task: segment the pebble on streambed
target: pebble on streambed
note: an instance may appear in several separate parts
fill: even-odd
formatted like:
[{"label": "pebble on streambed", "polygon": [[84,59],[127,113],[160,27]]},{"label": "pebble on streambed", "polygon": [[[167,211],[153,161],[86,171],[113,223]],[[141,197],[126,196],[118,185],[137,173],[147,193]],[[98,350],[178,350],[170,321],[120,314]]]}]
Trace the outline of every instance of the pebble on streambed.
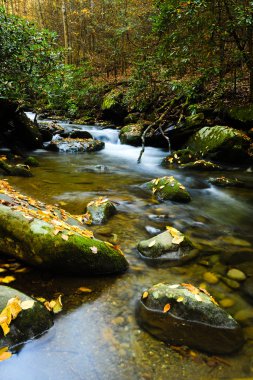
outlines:
[{"label": "pebble on streambed", "polygon": [[239,324],[226,311],[221,308],[207,291],[189,284],[176,284],[160,283],[146,290],[138,302],[136,310],[136,317],[140,325],[146,330],[160,340],[165,341],[173,345],[185,345],[214,354],[227,354],[235,351],[241,348],[244,342],[243,332]]}]

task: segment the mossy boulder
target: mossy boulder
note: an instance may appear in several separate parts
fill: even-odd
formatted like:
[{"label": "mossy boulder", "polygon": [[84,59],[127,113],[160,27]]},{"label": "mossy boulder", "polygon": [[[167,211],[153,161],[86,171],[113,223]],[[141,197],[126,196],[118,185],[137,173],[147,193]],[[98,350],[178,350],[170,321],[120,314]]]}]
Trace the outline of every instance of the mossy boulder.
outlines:
[{"label": "mossy boulder", "polygon": [[124,119],[127,115],[128,114],[127,107],[124,103],[124,92],[122,88],[116,88],[107,93],[104,97],[102,103],[101,108],[103,113],[103,117],[106,119],[116,123],[117,124],[122,124]]},{"label": "mossy boulder", "polygon": [[105,198],[100,198],[98,199],[90,202],[87,206],[87,211],[86,215],[91,224],[101,224],[106,222],[111,216],[115,215],[117,211],[115,206],[114,203],[109,200]]},{"label": "mossy boulder", "polygon": [[250,146],[250,138],[241,132],[235,129],[225,126],[216,126],[212,127],[205,127],[201,129],[197,132],[190,138],[186,144],[186,148],[190,149],[194,152],[200,154],[202,157],[224,162],[233,163],[239,163],[245,160],[249,159],[248,150]]},{"label": "mossy boulder", "polygon": [[3,160],[0,160],[0,169],[5,176],[14,176],[27,177],[31,177],[32,175],[29,166],[21,164],[13,164],[15,165],[10,164]]},{"label": "mossy boulder", "polygon": [[209,182],[214,185],[220,187],[237,187],[241,188],[246,187],[246,183],[242,182],[244,181],[239,180],[236,178],[228,178],[224,176],[220,176],[222,177],[213,178],[209,178]]},{"label": "mossy boulder", "polygon": [[249,103],[249,105],[233,107],[227,110],[227,116],[230,121],[234,124],[234,126],[238,128],[249,129],[253,127],[253,105]]},{"label": "mossy boulder", "polygon": [[90,152],[102,150],[106,144],[102,141],[89,138],[87,139],[76,138],[78,139],[70,138],[62,138],[64,139],[59,139],[51,141],[48,145],[45,146],[45,149],[58,152],[66,152],[70,153],[85,152]]},{"label": "mossy boulder", "polygon": [[166,231],[151,238],[151,239],[140,241],[137,248],[141,256],[146,262],[154,265],[165,264],[168,266],[178,266],[183,264],[196,257],[197,253],[189,239],[176,229],[172,227],[167,227]]},{"label": "mossy boulder", "polygon": [[242,330],[240,326],[226,311],[219,307],[215,300],[204,290],[197,288],[190,284],[176,284],[160,283],[146,290],[139,301],[137,307],[136,314],[138,321],[143,328],[156,337],[173,345],[185,345],[214,354],[227,354],[236,351],[242,347],[244,340]]},{"label": "mossy boulder", "polygon": [[19,105],[8,100],[0,98],[0,121],[1,125],[0,136],[0,140],[8,147],[14,151],[17,152],[21,151],[25,149],[36,149],[42,147],[42,136],[37,125],[29,119],[22,109],[20,109]]},{"label": "mossy boulder", "polygon": [[24,164],[32,167],[37,167],[39,166],[39,162],[36,158],[32,156],[29,156],[25,159]]},{"label": "mossy boulder", "polygon": [[190,202],[191,198],[189,193],[183,185],[172,176],[166,176],[161,178],[157,178],[142,185],[142,188],[147,191],[149,191],[160,201],[168,200],[185,203]]},{"label": "mossy boulder", "polygon": [[209,161],[203,160],[196,160],[198,161],[190,162],[185,164],[181,164],[180,167],[180,168],[185,169],[195,170],[202,171],[218,171],[222,170],[222,167],[219,165]]},{"label": "mossy boulder", "polygon": [[77,274],[81,275],[86,274],[105,274],[123,272],[127,269],[128,264],[124,256],[120,250],[115,248],[109,243],[95,239],[92,232],[84,228],[79,222],[79,218],[75,218],[61,209],[55,206],[46,205],[42,203],[18,193],[5,181],[0,181],[0,251],[23,261],[31,265],[52,270],[56,272],[61,272]]},{"label": "mossy boulder", "polygon": [[[123,127],[120,132],[119,137],[120,141],[122,144],[126,144],[134,146],[141,146],[142,142],[141,137],[143,133],[148,126],[148,124],[146,123],[138,123],[134,124],[130,124]],[[146,145],[150,145],[152,136],[152,132],[151,131],[146,135],[145,139]]]},{"label": "mossy boulder", "polygon": [[205,118],[204,113],[196,113],[198,114],[191,115],[185,118],[185,123],[184,123],[186,127],[192,127],[201,126],[199,125],[203,124]]},{"label": "mossy boulder", "polygon": [[10,348],[10,349],[14,348],[14,350],[28,341],[37,337],[41,335],[47,331],[53,325],[52,318],[49,311],[41,304],[38,301],[34,300],[25,294],[14,289],[6,286],[0,286],[0,313],[6,306],[9,300],[16,297],[22,302],[27,301],[31,301],[32,307],[22,311],[18,314],[17,318],[12,321],[9,326],[10,327],[10,331],[5,337],[2,330],[0,326],[0,348],[6,346]]},{"label": "mossy boulder", "polygon": [[183,149],[175,151],[168,156],[165,157],[162,162],[162,166],[169,168],[183,164],[185,164],[199,159],[199,155],[195,152],[194,152],[189,149]]}]

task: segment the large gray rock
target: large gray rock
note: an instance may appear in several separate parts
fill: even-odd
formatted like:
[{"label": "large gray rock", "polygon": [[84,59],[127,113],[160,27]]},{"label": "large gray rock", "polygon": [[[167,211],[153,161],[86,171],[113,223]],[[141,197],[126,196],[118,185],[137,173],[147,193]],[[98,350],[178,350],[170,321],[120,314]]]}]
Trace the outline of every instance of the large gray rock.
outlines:
[{"label": "large gray rock", "polygon": [[14,320],[9,324],[10,331],[5,337],[1,326],[0,329],[0,348],[6,346],[12,349],[12,347],[16,348],[31,339],[35,338],[39,336],[45,332],[53,325],[52,318],[48,310],[41,304],[37,301],[22,293],[16,290],[6,286],[0,286],[0,313],[6,306],[9,300],[13,298],[18,297],[21,302],[26,301],[31,301],[32,306],[25,310],[22,310]]},{"label": "large gray rock", "polygon": [[225,162],[239,163],[249,158],[248,150],[250,146],[250,138],[241,132],[235,129],[225,126],[215,126],[213,127],[205,127],[201,129],[197,132],[190,138],[186,144],[186,147],[197,153],[202,155],[202,157],[206,157],[212,159]]},{"label": "large gray rock", "polygon": [[54,206],[46,205],[33,199],[24,196],[13,190],[6,181],[0,181],[0,251],[15,257],[29,264],[43,268],[47,268],[57,272],[62,272],[78,274],[105,274],[123,272],[128,268],[128,264],[124,256],[120,250],[113,247],[112,244],[95,239],[92,232],[86,229],[72,216],[63,210]]},{"label": "large gray rock", "polygon": [[181,265],[187,262],[193,258],[197,256],[197,250],[193,246],[191,242],[184,235],[174,228],[168,227],[167,231],[155,236],[150,239],[139,242],[137,248],[141,255],[141,257],[151,264],[165,264],[168,266],[176,266]]},{"label": "large gray rock", "polygon": [[89,152],[98,151],[103,149],[105,145],[104,142],[97,140],[89,138],[87,139],[81,139],[65,138],[63,139],[55,140],[51,141],[48,145],[45,146],[45,149],[58,152],[68,152],[72,153],[81,152]]},{"label": "large gray rock", "polygon": [[243,345],[244,341],[242,330],[238,323],[224,310],[219,307],[211,296],[205,291],[197,288],[190,284],[173,285],[165,283],[160,283],[145,291],[138,303],[136,313],[137,318],[141,326],[157,338],[175,345],[184,345],[215,354],[227,354],[236,351]]},{"label": "large gray rock", "polygon": [[161,178],[157,178],[142,185],[143,189],[152,193],[153,193],[156,198],[161,201],[166,200],[170,200],[178,202],[186,203],[190,201],[191,199],[190,195],[184,186],[172,176],[166,176]]}]

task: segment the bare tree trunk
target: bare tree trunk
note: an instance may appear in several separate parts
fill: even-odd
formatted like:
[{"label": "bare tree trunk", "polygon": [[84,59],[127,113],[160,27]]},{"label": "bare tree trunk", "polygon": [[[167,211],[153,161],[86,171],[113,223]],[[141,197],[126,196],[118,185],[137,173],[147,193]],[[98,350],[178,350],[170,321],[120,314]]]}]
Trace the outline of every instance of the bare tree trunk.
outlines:
[{"label": "bare tree trunk", "polygon": [[64,40],[64,44],[65,48],[67,51],[65,55],[65,64],[69,64],[70,63],[70,59],[69,48],[70,50],[69,33],[68,22],[67,13],[66,4],[65,0],[62,0],[62,14],[63,24]]}]

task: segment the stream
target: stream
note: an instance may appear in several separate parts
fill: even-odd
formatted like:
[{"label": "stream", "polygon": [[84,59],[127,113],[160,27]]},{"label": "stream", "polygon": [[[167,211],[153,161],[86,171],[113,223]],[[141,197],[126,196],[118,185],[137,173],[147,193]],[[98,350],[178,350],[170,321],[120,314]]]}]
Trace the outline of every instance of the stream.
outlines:
[{"label": "stream", "polygon": [[[10,285],[32,296],[50,299],[62,294],[63,311],[56,316],[54,327],[40,338],[28,343],[9,360],[0,364],[1,380],[130,380],[233,379],[253,378],[253,340],[247,340],[240,352],[227,356],[222,356],[220,361],[195,350],[185,353],[155,339],[137,325],[135,318],[135,304],[145,289],[159,282],[203,284],[203,274],[208,271],[220,274],[228,269],[220,260],[221,256],[253,242],[252,220],[252,189],[218,188],[209,184],[207,179],[215,173],[163,169],[160,165],[167,152],[162,149],[146,147],[141,164],[136,164],[140,148],[119,144],[117,130],[95,126],[84,126],[62,123],[65,128],[88,130],[94,137],[105,141],[105,149],[100,152],[72,154],[38,150],[31,153],[40,161],[40,166],[32,169],[34,176],[30,178],[9,177],[9,183],[21,192],[45,202],[58,205],[74,214],[83,214],[87,203],[98,196],[106,196],[117,204],[118,213],[105,225],[91,227],[96,237],[120,245],[130,264],[128,273],[116,276],[82,277],[60,276],[32,269],[24,273],[11,273],[17,280]],[[201,246],[199,258],[182,267],[160,268],[148,266],[138,255],[136,246],[139,241],[165,230],[166,225],[171,225],[188,235]],[[151,179],[171,174],[188,188],[193,200],[188,204],[168,202],[160,203],[142,191],[139,185]],[[207,288],[218,300],[228,298],[233,299],[233,305],[227,310],[233,317],[243,310],[252,316],[242,323],[244,328],[253,328],[253,308],[241,290],[230,289],[223,281],[213,285],[208,284]],[[234,176],[252,183],[252,172],[232,170],[217,175]],[[91,288],[92,293],[80,293],[78,287]]]}]

